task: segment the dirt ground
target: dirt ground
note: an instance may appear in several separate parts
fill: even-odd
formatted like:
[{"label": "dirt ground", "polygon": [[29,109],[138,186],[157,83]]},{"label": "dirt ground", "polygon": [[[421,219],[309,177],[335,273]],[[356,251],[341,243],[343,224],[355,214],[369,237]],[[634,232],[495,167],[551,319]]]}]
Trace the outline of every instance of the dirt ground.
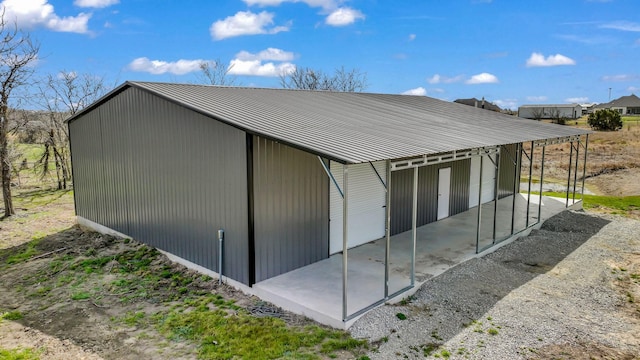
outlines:
[{"label": "dirt ground", "polygon": [[619,170],[587,179],[585,186],[597,194],[612,196],[621,196],[640,195],[640,168],[628,168]]}]

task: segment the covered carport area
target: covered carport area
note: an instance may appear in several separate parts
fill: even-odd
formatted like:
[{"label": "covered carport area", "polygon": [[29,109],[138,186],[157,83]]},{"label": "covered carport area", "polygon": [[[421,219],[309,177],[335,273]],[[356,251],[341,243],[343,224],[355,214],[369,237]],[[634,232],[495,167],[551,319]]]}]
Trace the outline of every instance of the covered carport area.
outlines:
[{"label": "covered carport area", "polygon": [[[501,146],[487,147],[385,162],[386,173],[374,172],[385,193],[385,237],[353,247],[349,246],[349,186],[359,186],[349,182],[350,165],[342,166],[339,181],[329,167],[325,166],[326,171],[342,198],[342,250],[326,259],[253,285],[257,295],[287,309],[300,313],[332,326],[346,328],[367,311],[383,303],[404,297],[416,290],[423,282],[470,258],[496,249],[499,245],[526,234],[546,219],[567,208],[580,207],[583,190],[588,135],[564,137],[520,143],[510,152]],[[465,210],[423,225],[418,223],[420,168],[466,160],[479,157],[480,167],[478,189],[469,192],[478,197],[476,205]],[[566,194],[563,198],[540,196],[544,181],[544,155],[546,146],[565,142],[571,143],[571,154],[568,166]],[[395,171],[411,171],[413,175],[410,219],[412,227],[407,231],[393,233],[392,216],[394,211],[391,187]],[[500,155],[513,162],[514,179],[511,193],[500,191]],[[491,202],[483,198],[483,171],[490,168],[495,172]],[[526,175],[526,192],[519,192],[521,168]],[[534,148],[542,147],[542,157],[534,158]],[[490,161],[490,166],[484,166],[484,161]]]}]

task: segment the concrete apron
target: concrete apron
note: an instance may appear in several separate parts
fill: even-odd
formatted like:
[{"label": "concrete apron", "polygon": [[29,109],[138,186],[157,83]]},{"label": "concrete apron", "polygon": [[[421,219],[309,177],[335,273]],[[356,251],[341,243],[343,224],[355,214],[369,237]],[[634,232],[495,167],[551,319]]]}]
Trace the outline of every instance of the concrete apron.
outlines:
[{"label": "concrete apron", "polygon": [[[386,303],[394,303],[414,293],[427,280],[464,261],[487,254],[541,226],[543,221],[566,209],[564,198],[542,197],[541,221],[537,226],[539,195],[531,195],[529,210],[529,228],[526,228],[527,196],[519,193],[516,197],[514,230],[515,234],[511,236],[511,212],[513,201],[511,196],[502,199],[498,202],[495,245],[493,239],[494,207],[493,203],[482,204],[479,249],[480,253],[476,254],[477,207],[439,221],[422,226],[417,229],[415,276],[414,286],[392,298],[386,299]],[[359,317],[344,322],[342,316],[342,254],[335,254],[329,258],[255,284],[252,288],[252,293],[285,309],[306,316],[324,324],[337,328],[348,329]],[[384,238],[348,250],[348,295],[347,302],[349,315],[385,299],[384,278],[385,240]],[[411,266],[412,232],[408,231],[391,237],[391,256],[388,294],[392,294],[411,286]],[[570,209],[580,209],[583,202],[569,200]]]}]

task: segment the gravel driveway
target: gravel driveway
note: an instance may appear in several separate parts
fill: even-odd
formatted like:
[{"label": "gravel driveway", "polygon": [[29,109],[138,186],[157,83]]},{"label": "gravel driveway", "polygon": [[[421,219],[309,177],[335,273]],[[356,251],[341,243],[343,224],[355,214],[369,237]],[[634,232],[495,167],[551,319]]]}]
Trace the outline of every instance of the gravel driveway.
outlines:
[{"label": "gravel driveway", "polygon": [[[351,330],[353,336],[379,342],[379,347],[369,355],[371,359],[416,358],[483,359],[640,359],[640,307],[633,303],[632,294],[640,288],[637,281],[630,281],[633,289],[621,291],[617,283],[630,267],[640,274],[640,221],[616,217],[609,220],[580,212],[566,211],[550,219],[538,230],[481,258],[472,259],[427,282],[410,300],[402,305],[384,306],[370,312],[354,324]],[[406,320],[400,320],[398,314],[406,315]]]}]

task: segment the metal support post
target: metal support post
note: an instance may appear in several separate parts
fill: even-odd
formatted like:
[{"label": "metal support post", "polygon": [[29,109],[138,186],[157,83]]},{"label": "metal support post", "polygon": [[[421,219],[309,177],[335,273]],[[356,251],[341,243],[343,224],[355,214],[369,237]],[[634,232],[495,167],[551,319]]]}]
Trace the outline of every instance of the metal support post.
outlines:
[{"label": "metal support post", "polygon": [[385,230],[385,275],[384,294],[386,300],[389,295],[389,275],[390,253],[391,214],[391,164],[389,159],[386,162],[387,187],[386,190],[386,216],[385,221],[386,225]]},{"label": "metal support post", "polygon": [[493,229],[493,239],[492,243],[495,244],[496,238],[497,216],[498,205],[499,199],[499,192],[500,164],[500,160],[501,152],[499,151],[496,155],[495,170],[496,168],[495,175],[495,181],[494,206]]},{"label": "metal support post", "polygon": [[417,235],[417,223],[418,201],[418,185],[419,171],[419,167],[414,168],[413,190],[412,223],[412,243],[411,266],[411,284],[413,287],[415,280],[415,261],[416,257],[415,255],[416,251]]},{"label": "metal support post", "polygon": [[569,162],[568,175],[566,193],[566,202],[565,207],[569,207],[569,199],[570,187],[571,175],[573,152],[573,141],[571,141],[570,144],[570,155]]},{"label": "metal support post", "polygon": [[538,224],[541,220],[541,212],[542,204],[543,188],[544,172],[545,156],[546,146],[545,144],[542,148],[541,165],[540,187],[539,196],[538,217]]},{"label": "metal support post", "polygon": [[532,176],[533,167],[534,153],[534,143],[532,140],[531,145],[531,147],[529,159],[530,164],[529,165],[529,173],[528,190],[527,199],[526,220],[526,224],[525,228],[529,228],[530,203],[531,194]]},{"label": "metal support post", "polygon": [[480,156],[480,162],[479,185],[478,203],[477,218],[477,222],[476,245],[476,255],[479,251],[479,246],[481,226],[481,215],[482,201],[481,203],[482,197],[482,184],[483,168],[483,164],[484,156]]},{"label": "metal support post", "polygon": [[576,189],[577,177],[579,162],[579,158],[580,138],[577,143],[576,150],[576,154],[575,156],[576,160],[574,172],[573,188],[572,199],[572,203],[575,204],[575,197]]},{"label": "metal support post", "polygon": [[348,167],[345,163],[343,166],[343,238],[342,271],[343,303],[342,313],[343,321],[346,321],[348,314],[347,299],[348,301],[348,286],[347,282],[348,266],[348,192]]},{"label": "metal support post", "polygon": [[586,172],[587,158],[588,146],[589,136],[587,133],[586,137],[585,146],[584,145],[585,150],[583,166],[582,186],[581,195],[581,200],[584,200],[584,192],[585,186]]},{"label": "metal support post", "polygon": [[516,159],[514,168],[514,183],[512,203],[511,229],[511,235],[515,234],[515,218],[516,202],[516,198],[519,194],[520,182],[520,173],[522,153],[521,143],[516,144],[516,154],[517,152]]}]

